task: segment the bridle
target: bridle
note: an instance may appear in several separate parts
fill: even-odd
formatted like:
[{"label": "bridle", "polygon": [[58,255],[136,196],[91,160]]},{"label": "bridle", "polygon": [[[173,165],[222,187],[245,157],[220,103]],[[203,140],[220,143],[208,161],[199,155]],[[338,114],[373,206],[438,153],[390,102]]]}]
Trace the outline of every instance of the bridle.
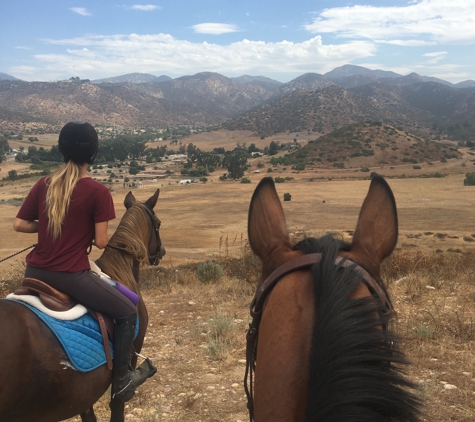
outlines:
[{"label": "bridle", "polygon": [[[247,398],[247,405],[249,412],[250,422],[254,421],[253,384],[253,376],[255,368],[257,353],[258,330],[262,315],[264,305],[267,298],[280,279],[292,272],[310,267],[315,264],[321,262],[323,257],[321,253],[313,253],[300,256],[284,263],[274,271],[261,283],[260,283],[250,306],[250,314],[252,318],[246,338],[246,367],[244,381],[244,387]],[[391,314],[394,309],[386,291],[378,281],[373,277],[362,267],[349,259],[338,256],[335,260],[335,265],[343,268],[350,267],[360,276],[372,295],[380,301],[384,308],[381,314],[387,316]],[[387,329],[386,323],[382,325],[384,331]]]},{"label": "bridle", "polygon": [[[146,213],[150,218],[150,221],[152,228],[151,232],[156,234],[155,235],[151,234],[149,240],[147,250],[149,262],[150,265],[154,266],[158,265],[159,261],[163,255],[162,254],[162,246],[159,234],[159,229],[161,222],[156,216],[153,210],[151,210],[146,206],[144,204],[138,203],[138,205],[145,209]],[[105,246],[122,252],[129,253],[129,252],[122,248],[113,245],[109,243]],[[154,254],[150,254],[150,249],[152,241],[155,241],[156,247],[157,252]]]},{"label": "bridle", "polygon": [[157,253],[152,255],[150,253],[150,245],[154,237],[151,235],[149,240],[148,251],[149,264],[153,266],[157,266],[162,256],[161,252],[162,248],[161,240],[159,234],[159,229],[161,222],[156,216],[153,210],[149,209],[146,205],[140,204],[147,212],[150,217],[152,228],[152,230],[155,234],[155,240],[157,249]]}]

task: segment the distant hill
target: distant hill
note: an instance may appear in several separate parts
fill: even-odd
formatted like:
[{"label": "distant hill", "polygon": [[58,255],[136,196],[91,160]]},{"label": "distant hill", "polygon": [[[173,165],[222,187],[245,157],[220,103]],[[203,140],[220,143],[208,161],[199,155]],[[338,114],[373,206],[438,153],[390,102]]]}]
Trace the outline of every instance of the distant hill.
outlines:
[{"label": "distant hill", "polygon": [[16,78],[15,77],[5,73],[0,72],[0,80],[18,80],[20,79]]},{"label": "distant hill", "polygon": [[217,125],[259,104],[274,95],[274,91],[267,90],[258,85],[248,84],[241,84],[216,73],[206,72],[158,83],[154,82],[136,84],[128,83],[106,83],[92,84],[86,81],[34,82],[12,81],[0,81],[0,127],[20,130],[24,127],[34,127],[26,124],[35,122],[36,127],[59,127],[68,121],[79,116],[83,119],[99,125],[116,125],[126,127],[143,126],[160,127],[183,125],[204,126]]},{"label": "distant hill", "polygon": [[243,75],[243,76],[231,78],[233,80],[239,83],[244,84],[251,84],[258,85],[264,88],[270,90],[274,90],[285,84],[281,82],[262,76],[257,76]]},{"label": "distant hill", "polygon": [[354,76],[363,75],[368,76],[370,75],[377,78],[386,78],[390,77],[395,78],[403,76],[391,71],[376,70],[372,70],[361,66],[351,65],[344,65],[339,67],[338,67],[329,72],[325,73],[324,76],[329,79],[336,79],[345,78],[350,76]]},{"label": "distant hill", "polygon": [[325,88],[335,84],[324,76],[316,73],[306,73],[281,86],[279,90],[281,94],[286,94],[292,91],[302,89],[310,89]]},{"label": "distant hill", "polygon": [[332,72],[334,79],[315,73],[306,73],[285,84],[260,76],[243,75],[237,78],[229,78],[214,72],[203,72],[174,79],[138,73],[91,82],[77,78],[56,82],[28,82],[17,80],[0,80],[0,131],[54,130],[74,118],[87,120],[96,125],[112,125],[124,127],[151,127],[160,128],[183,125],[212,128],[222,126],[232,130],[247,129],[263,137],[282,132],[306,131],[317,135],[326,134],[346,125],[364,121],[380,121],[416,135],[431,138],[440,136],[471,143],[475,137],[475,89],[469,87],[463,89],[415,74],[396,77],[383,71],[375,71],[358,66],[344,66]]},{"label": "distant hill", "polygon": [[[425,124],[432,127],[436,132],[454,139],[467,140],[475,137],[475,90],[469,89],[459,89],[438,83],[432,82],[421,82],[408,85],[387,85],[380,82],[350,89],[356,94],[361,95],[374,99],[398,112],[410,114],[423,111],[431,116],[429,120],[425,119]],[[414,114],[415,119],[422,120]]]},{"label": "distant hill", "polygon": [[461,154],[451,143],[437,142],[426,142],[422,138],[379,122],[362,122],[345,126],[331,133],[309,142],[299,151],[291,154],[305,159],[306,163],[330,168],[334,167],[339,168],[372,167],[384,165],[413,164],[427,163],[460,158]]},{"label": "distant hill", "polygon": [[158,77],[150,74],[142,73],[132,73],[119,76],[101,79],[92,80],[91,83],[95,84],[108,83],[136,83],[159,82],[163,82],[173,79],[165,75],[163,75]]},{"label": "distant hill", "polygon": [[431,121],[431,117],[429,113],[409,107],[406,114],[403,109],[386,106],[383,102],[347,91],[335,84],[326,88],[313,90],[299,89],[291,92],[265,104],[252,109],[225,123],[223,127],[230,130],[242,129],[254,131],[260,135],[269,136],[277,133],[288,132],[311,131],[317,133],[329,133],[342,126],[361,121],[372,120],[382,121],[426,136],[430,131],[428,127]]},{"label": "distant hill", "polygon": [[460,82],[456,84],[455,83],[455,87],[460,88],[466,88],[475,87],[475,80],[467,80],[465,81]]}]

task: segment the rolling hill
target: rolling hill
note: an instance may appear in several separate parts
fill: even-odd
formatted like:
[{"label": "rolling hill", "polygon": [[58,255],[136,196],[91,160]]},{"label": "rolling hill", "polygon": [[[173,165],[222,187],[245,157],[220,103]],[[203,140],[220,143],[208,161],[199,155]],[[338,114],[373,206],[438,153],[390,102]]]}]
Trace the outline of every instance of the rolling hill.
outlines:
[{"label": "rolling hill", "polygon": [[368,168],[376,166],[387,165],[411,164],[415,165],[460,158],[461,154],[454,145],[447,142],[429,141],[389,125],[378,122],[363,122],[345,126],[331,133],[309,142],[298,151],[291,154],[292,156],[304,158],[308,165],[316,164],[320,167],[337,168]]}]

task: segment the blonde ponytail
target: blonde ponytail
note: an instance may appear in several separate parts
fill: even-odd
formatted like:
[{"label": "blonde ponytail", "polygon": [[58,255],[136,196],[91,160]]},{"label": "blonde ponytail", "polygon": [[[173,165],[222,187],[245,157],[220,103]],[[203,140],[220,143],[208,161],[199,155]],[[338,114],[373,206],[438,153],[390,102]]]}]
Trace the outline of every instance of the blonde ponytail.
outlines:
[{"label": "blonde ponytail", "polygon": [[69,208],[71,196],[76,184],[80,177],[80,170],[77,164],[70,160],[52,175],[45,180],[48,187],[46,195],[46,210],[48,218],[48,224],[47,229],[52,235],[53,239],[57,239],[61,234],[62,225]]}]

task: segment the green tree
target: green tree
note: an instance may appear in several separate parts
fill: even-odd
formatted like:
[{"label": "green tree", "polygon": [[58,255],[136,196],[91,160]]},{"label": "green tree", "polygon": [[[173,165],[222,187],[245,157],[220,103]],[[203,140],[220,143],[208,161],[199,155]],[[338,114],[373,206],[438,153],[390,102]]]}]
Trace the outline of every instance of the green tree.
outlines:
[{"label": "green tree", "polygon": [[279,144],[276,142],[275,141],[271,141],[269,145],[268,154],[269,155],[276,155],[279,150]]},{"label": "green tree", "polygon": [[224,159],[223,164],[228,170],[229,178],[234,179],[240,179],[244,174],[244,172],[247,168],[247,156],[243,154],[238,151],[234,151],[226,155]]},{"label": "green tree", "polygon": [[2,162],[5,157],[6,153],[10,151],[10,146],[9,146],[7,138],[3,136],[0,136],[0,162]]}]

